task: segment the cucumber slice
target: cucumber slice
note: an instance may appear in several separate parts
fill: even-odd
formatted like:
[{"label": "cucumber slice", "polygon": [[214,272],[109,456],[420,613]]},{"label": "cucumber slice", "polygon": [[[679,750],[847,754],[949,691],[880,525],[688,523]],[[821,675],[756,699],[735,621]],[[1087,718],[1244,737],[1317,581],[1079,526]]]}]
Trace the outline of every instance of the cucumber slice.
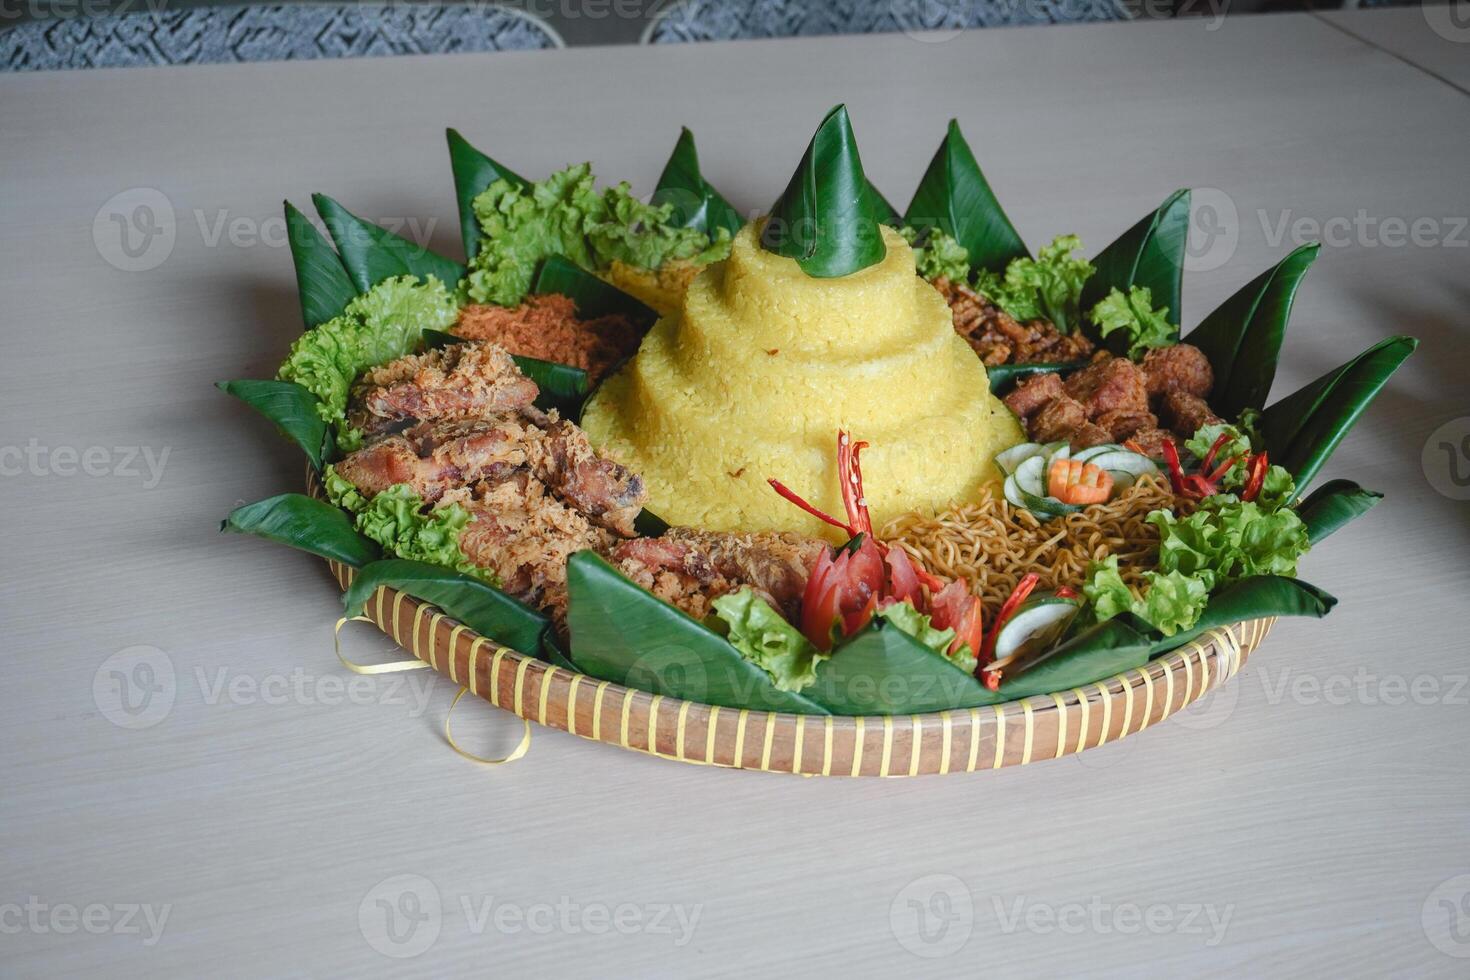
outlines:
[{"label": "cucumber slice", "polygon": [[1016,478],[1014,475],[1008,475],[1003,486],[1003,494],[1006,501],[1016,508],[1026,508],[1027,506],[1017,485]]},{"label": "cucumber slice", "polygon": [[1071,458],[1080,462],[1087,462],[1098,456],[1111,452],[1127,452],[1124,448],[1117,444],[1108,443],[1087,448],[1072,454]]},{"label": "cucumber slice", "polygon": [[1039,498],[1046,496],[1045,482],[1050,463],[1050,456],[1037,455],[1028,458],[1020,464],[1014,475],[1019,490],[1024,494],[1029,494]]},{"label": "cucumber slice", "polygon": [[1026,508],[1041,517],[1050,518],[1059,517],[1082,510],[1079,506],[1066,504],[1053,497],[1031,494],[1021,487],[1020,494]]},{"label": "cucumber slice", "polygon": [[1101,454],[1087,460],[1090,464],[1106,470],[1130,473],[1135,477],[1159,472],[1157,465],[1147,457],[1127,450],[1121,450]]},{"label": "cucumber slice", "polygon": [[1113,493],[1117,494],[1131,487],[1136,481],[1137,477],[1130,473],[1119,470],[1110,470],[1107,471],[1113,480]]},{"label": "cucumber slice", "polygon": [[996,639],[994,654],[996,661],[1011,656],[1025,648],[1048,645],[1056,641],[1080,608],[1080,602],[1053,596],[1032,599],[1023,605],[1002,628]]},{"label": "cucumber slice", "polygon": [[1030,457],[1047,453],[1046,447],[1037,443],[1021,443],[997,454],[994,460],[997,466],[1007,475],[1014,473],[1021,462]]}]

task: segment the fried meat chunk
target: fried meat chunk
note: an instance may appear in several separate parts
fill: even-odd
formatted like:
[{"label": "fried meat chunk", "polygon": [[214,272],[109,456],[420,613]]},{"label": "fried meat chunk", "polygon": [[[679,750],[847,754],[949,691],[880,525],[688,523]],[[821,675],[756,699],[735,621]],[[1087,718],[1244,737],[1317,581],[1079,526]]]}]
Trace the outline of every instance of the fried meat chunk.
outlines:
[{"label": "fried meat chunk", "polygon": [[521,373],[507,351],[489,342],[467,342],[407,356],[365,372],[354,387],[348,410],[348,422],[369,435],[392,432],[416,421],[434,421],[480,417],[530,406],[539,393],[536,384]]},{"label": "fried meat chunk", "polygon": [[1184,343],[1152,350],[1144,356],[1141,367],[1146,379],[1149,396],[1160,396],[1172,391],[1178,391],[1203,399],[1209,396],[1214,384],[1213,372],[1209,361],[1198,347]]},{"label": "fried meat chunk", "polygon": [[619,543],[612,553],[614,564],[632,581],[699,620],[709,614],[713,600],[748,585],[791,621],[796,619],[811,568],[826,545],[819,541],[790,533],[767,532],[739,534],[676,527],[660,538],[640,538]]}]

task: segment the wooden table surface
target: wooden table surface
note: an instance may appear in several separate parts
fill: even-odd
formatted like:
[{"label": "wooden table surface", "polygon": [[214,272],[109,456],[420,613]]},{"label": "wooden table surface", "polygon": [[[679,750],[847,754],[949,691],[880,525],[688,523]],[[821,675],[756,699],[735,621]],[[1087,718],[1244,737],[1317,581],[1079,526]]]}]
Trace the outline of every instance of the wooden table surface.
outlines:
[{"label": "wooden table surface", "polygon": [[[0,973],[17,976],[716,975],[732,972],[975,975],[1463,975],[1470,948],[1470,670],[1465,639],[1467,446],[1470,97],[1403,60],[1343,32],[1376,24],[1373,13],[1320,20],[1308,15],[976,32],[942,40],[889,36],[679,47],[0,76],[0,298],[8,343],[0,368],[5,702],[0,717]],[[744,210],[763,207],[778,194],[823,111],[839,100],[850,105],[871,177],[896,201],[909,195],[951,116],[958,117],[1027,241],[1077,231],[1094,251],[1179,186],[1194,186],[1201,229],[1185,296],[1186,328],[1301,239],[1328,242],[1300,294],[1276,389],[1283,394],[1392,332],[1424,341],[1324,471],[1388,492],[1387,502],[1304,561],[1303,576],[1343,600],[1325,622],[1284,622],[1230,687],[1182,717],[1080,757],[999,772],[909,780],[808,779],[680,766],[542,729],[514,766],[485,770],[453,754],[441,737],[452,686],[420,673],[348,681],[331,650],[339,597],[320,561],[215,529],[233,505],[300,486],[300,457],[212,381],[269,375],[301,328],[279,204],[323,190],[376,220],[416,219],[443,251],[459,240],[442,129],[447,125],[527,175],[590,157],[601,175],[649,190],[682,122],[696,128],[708,176]],[[464,703],[455,733],[479,751],[508,750],[520,727],[484,704]],[[359,658],[387,652],[387,641],[358,626],[345,639]]]}]

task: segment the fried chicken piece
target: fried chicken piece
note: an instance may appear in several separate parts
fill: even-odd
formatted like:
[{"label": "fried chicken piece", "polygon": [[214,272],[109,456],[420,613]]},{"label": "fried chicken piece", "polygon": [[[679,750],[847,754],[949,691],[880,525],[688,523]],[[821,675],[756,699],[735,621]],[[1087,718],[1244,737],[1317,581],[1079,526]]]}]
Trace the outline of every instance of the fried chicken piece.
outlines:
[{"label": "fried chicken piece", "polygon": [[615,541],[613,534],[592,524],[586,517],[555,498],[546,486],[526,469],[517,468],[500,478],[446,492],[437,505],[443,507],[457,502],[469,512],[472,521],[461,530],[459,543],[468,560],[492,571],[499,577],[501,590],[534,607],[549,608],[559,625],[564,622],[566,603],[566,568],[568,558],[575,552],[588,549],[605,552]]},{"label": "fried chicken piece", "polygon": [[571,422],[530,409],[522,415],[536,420],[542,434],[540,438],[527,446],[528,461],[535,474],[574,507],[591,518],[593,522],[624,537],[635,536],[634,522],[647,500],[647,489],[641,477],[593,448],[582,430]]},{"label": "fried chicken piece", "polygon": [[494,342],[514,354],[570,365],[585,370],[593,381],[600,379],[615,365],[635,352],[641,340],[642,332],[624,317],[615,315],[579,320],[573,299],[557,294],[528,296],[522,304],[513,308],[490,305],[468,305],[461,310],[455,333],[468,339]]},{"label": "fried chicken piece", "polygon": [[1088,420],[1083,404],[1072,398],[1064,395],[1051,401],[1033,417],[1030,423],[1029,431],[1031,439],[1037,442],[1070,441],[1073,436]]},{"label": "fried chicken piece", "polygon": [[1066,395],[1060,375],[1053,371],[1029,376],[1020,380],[1014,390],[1003,399],[1006,405],[1021,419],[1028,420],[1040,410],[1053,401]]},{"label": "fried chicken piece", "polygon": [[394,431],[412,422],[479,417],[530,406],[540,392],[534,382],[522,375],[507,351],[494,344],[475,340],[404,357],[365,372],[354,388],[347,415],[349,423],[370,435]]},{"label": "fried chicken piece", "polygon": [[385,437],[348,456],[338,466],[338,472],[369,497],[397,483],[407,483],[428,502],[435,501],[451,488],[462,487],[484,480],[499,480],[523,466],[569,505],[597,524],[627,538],[634,534],[633,523],[647,497],[642,479],[619,464],[595,451],[577,426],[532,408],[489,418],[420,424],[401,433]]},{"label": "fried chicken piece", "polygon": [[709,614],[713,600],[748,585],[791,621],[799,616],[801,600],[811,568],[826,544],[791,533],[768,532],[737,534],[676,527],[660,538],[640,538],[620,543],[612,552],[613,561],[630,580],[700,620]]},{"label": "fried chicken piece", "polygon": [[1064,384],[1067,395],[1083,404],[1087,419],[1095,419],[1110,412],[1121,411],[1144,413],[1149,411],[1147,386],[1143,372],[1127,358],[1100,356],[1093,363],[1070,376]]},{"label": "fried chicken piece", "polygon": [[1181,343],[1175,345],[1151,350],[1145,355],[1141,367],[1146,379],[1147,390],[1150,396],[1159,396],[1171,391],[1180,391],[1203,399],[1208,397],[1213,387],[1214,381],[1211,365],[1201,350],[1193,345]]},{"label": "fried chicken piece", "polygon": [[1170,390],[1161,398],[1160,409],[1161,420],[1173,431],[1184,438],[1192,437],[1197,430],[1206,425],[1218,424],[1224,420],[1215,415],[1204,399],[1183,391]]},{"label": "fried chicken piece", "polygon": [[1074,430],[1068,438],[1069,445],[1072,450],[1084,449],[1114,441],[1108,430],[1093,422],[1085,422]]}]

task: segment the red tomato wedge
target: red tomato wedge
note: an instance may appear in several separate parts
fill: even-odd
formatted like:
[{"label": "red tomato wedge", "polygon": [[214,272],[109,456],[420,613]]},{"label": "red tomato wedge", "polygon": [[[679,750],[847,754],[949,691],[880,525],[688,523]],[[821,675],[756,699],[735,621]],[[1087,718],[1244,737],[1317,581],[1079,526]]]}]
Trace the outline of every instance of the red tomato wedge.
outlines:
[{"label": "red tomato wedge", "polygon": [[952,653],[967,645],[977,657],[981,650],[983,631],[983,612],[980,599],[970,593],[968,586],[963,581],[957,580],[950,583],[931,599],[931,626],[940,630],[954,628],[957,634],[948,651]]},{"label": "red tomato wedge", "polygon": [[809,577],[802,604],[802,633],[819,649],[828,650],[832,648],[834,626],[841,636],[848,636],[866,626],[875,612],[884,583],[884,561],[877,546],[870,538],[866,538],[855,551],[844,550],[834,559],[826,549],[820,555]]}]

